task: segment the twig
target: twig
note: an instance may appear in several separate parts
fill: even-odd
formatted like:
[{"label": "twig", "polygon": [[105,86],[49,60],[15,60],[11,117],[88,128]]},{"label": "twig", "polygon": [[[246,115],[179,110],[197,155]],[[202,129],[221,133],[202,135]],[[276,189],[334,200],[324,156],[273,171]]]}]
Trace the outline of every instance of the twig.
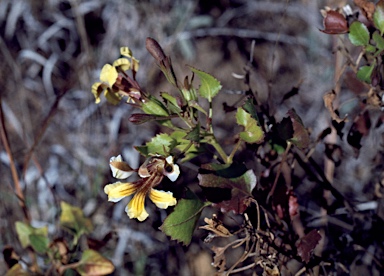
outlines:
[{"label": "twig", "polygon": [[35,150],[43,136],[43,135],[48,127],[51,120],[54,116],[57,111],[59,103],[62,97],[65,95],[66,91],[56,97],[55,101],[51,107],[51,108],[48,114],[41,124],[41,126],[40,130],[35,137],[33,145],[31,147],[27,153],[24,161],[23,168],[22,177],[24,177],[27,169],[28,168],[28,164]]},{"label": "twig", "polygon": [[272,187],[267,197],[267,198],[266,202],[268,203],[271,196],[272,196],[277,185],[278,180],[280,176],[282,169],[282,167],[287,158],[287,156],[292,144],[289,142],[288,141],[287,147],[282,157],[282,159],[279,165],[277,173]]},{"label": "twig", "polygon": [[30,215],[25,203],[25,199],[20,183],[20,179],[19,179],[14,160],[10,146],[5,125],[5,121],[4,116],[2,105],[2,99],[0,95],[0,115],[1,127],[0,129],[1,139],[8,156],[9,159],[12,178],[14,183],[15,193],[19,200],[19,203],[23,211],[26,222],[30,222]]}]

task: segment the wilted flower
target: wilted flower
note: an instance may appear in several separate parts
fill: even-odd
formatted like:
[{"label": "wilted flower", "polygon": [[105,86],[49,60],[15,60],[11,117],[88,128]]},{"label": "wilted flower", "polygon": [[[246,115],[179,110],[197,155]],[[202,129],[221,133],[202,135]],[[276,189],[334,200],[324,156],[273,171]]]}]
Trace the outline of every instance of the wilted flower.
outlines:
[{"label": "wilted flower", "polygon": [[149,158],[142,164],[138,170],[132,169],[127,163],[123,162],[121,156],[111,157],[110,166],[114,177],[121,179],[128,177],[135,171],[138,171],[138,173],[141,178],[134,182],[116,182],[105,186],[104,191],[108,196],[108,201],[117,202],[123,198],[134,194],[126,208],[127,215],[131,218],[136,218],[140,221],[144,221],[149,215],[145,209],[145,198],[148,195],[152,202],[159,208],[165,209],[169,206],[174,206],[177,202],[172,193],[154,189],[162,180],[165,174],[171,181],[175,181],[180,173],[178,165],[173,164],[173,157],[171,156],[165,158],[161,156],[154,156]]}]

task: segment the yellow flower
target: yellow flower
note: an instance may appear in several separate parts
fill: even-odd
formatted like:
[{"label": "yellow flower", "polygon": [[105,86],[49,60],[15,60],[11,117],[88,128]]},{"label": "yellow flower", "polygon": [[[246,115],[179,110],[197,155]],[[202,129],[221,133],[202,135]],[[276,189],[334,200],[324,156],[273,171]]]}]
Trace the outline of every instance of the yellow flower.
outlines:
[{"label": "yellow flower", "polygon": [[114,104],[115,104],[119,103],[122,96],[114,92],[112,86],[115,84],[118,77],[118,73],[115,67],[109,64],[105,64],[102,69],[100,75],[100,81],[102,82],[97,82],[92,85],[92,93],[94,94],[95,98],[95,102],[98,103],[100,102],[100,96],[104,91],[104,95],[108,101]]},{"label": "yellow flower", "polygon": [[[115,60],[112,65],[108,64],[104,65],[100,73],[100,81],[102,82],[97,82],[92,85],[92,92],[95,97],[95,102],[98,103],[101,101],[100,96],[104,91],[104,96],[106,97],[107,101],[113,104],[118,104],[123,96],[129,96],[128,100],[136,101],[134,99],[141,99],[141,92],[138,85],[135,81],[135,75],[139,67],[139,61],[132,56],[131,50],[127,47],[122,47],[120,50],[120,54],[125,57]],[[129,69],[132,69],[133,79],[129,78],[129,76],[123,72]],[[123,78],[127,79],[126,80],[125,84],[121,83]],[[119,76],[119,72],[121,73]]]},{"label": "yellow flower", "polygon": [[[172,157],[165,158],[158,156],[155,157],[151,157],[140,167],[141,171],[139,174],[142,178],[135,182],[116,182],[105,186],[104,191],[108,196],[108,200],[112,202],[118,202],[123,198],[133,195],[133,196],[125,210],[127,214],[131,219],[136,218],[140,221],[144,221],[149,215],[145,208],[145,199],[148,194],[151,201],[159,208],[164,209],[176,205],[177,201],[174,197],[172,193],[155,189],[153,187],[158,185],[162,180],[165,175],[175,182],[179,174],[179,167],[173,163]],[[113,175],[118,178],[128,175],[129,169],[120,163],[124,163],[120,155],[116,157],[112,157],[110,162]],[[122,167],[126,169],[124,172],[120,172]]]}]

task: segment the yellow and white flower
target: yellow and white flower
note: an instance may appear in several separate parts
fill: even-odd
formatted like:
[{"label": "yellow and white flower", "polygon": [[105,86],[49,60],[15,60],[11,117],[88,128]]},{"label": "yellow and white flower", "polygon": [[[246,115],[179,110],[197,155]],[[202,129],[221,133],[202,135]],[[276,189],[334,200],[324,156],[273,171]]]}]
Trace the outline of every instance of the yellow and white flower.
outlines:
[{"label": "yellow and white flower", "polygon": [[[105,186],[104,191],[108,196],[108,200],[114,202],[119,202],[122,198],[133,195],[133,196],[125,210],[130,218],[136,218],[140,221],[144,221],[149,215],[145,208],[145,199],[148,194],[151,201],[159,208],[165,209],[170,206],[174,206],[177,202],[172,193],[155,189],[153,188],[160,183],[165,175],[172,181],[176,180],[180,172],[178,165],[174,164],[172,156],[166,158],[159,156],[155,156],[147,159],[138,171],[141,178],[137,181],[133,182],[116,182]],[[122,161],[121,155],[111,158],[110,164],[113,176],[120,179],[129,177],[134,170],[129,167],[126,163]]]}]

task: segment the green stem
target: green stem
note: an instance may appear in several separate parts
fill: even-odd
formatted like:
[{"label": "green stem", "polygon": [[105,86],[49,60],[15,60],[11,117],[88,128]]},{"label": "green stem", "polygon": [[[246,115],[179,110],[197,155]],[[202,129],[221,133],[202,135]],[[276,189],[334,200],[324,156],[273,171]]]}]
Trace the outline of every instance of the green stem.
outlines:
[{"label": "green stem", "polygon": [[225,152],[224,151],[220,144],[217,142],[216,138],[212,133],[212,139],[209,140],[209,142],[215,149],[221,158],[223,159],[224,163],[228,164],[232,163],[232,160],[229,160],[229,158]]},{"label": "green stem", "polygon": [[228,162],[229,164],[233,162],[233,158],[235,154],[241,145],[243,141],[240,138],[234,147],[231,153],[228,157]]}]

